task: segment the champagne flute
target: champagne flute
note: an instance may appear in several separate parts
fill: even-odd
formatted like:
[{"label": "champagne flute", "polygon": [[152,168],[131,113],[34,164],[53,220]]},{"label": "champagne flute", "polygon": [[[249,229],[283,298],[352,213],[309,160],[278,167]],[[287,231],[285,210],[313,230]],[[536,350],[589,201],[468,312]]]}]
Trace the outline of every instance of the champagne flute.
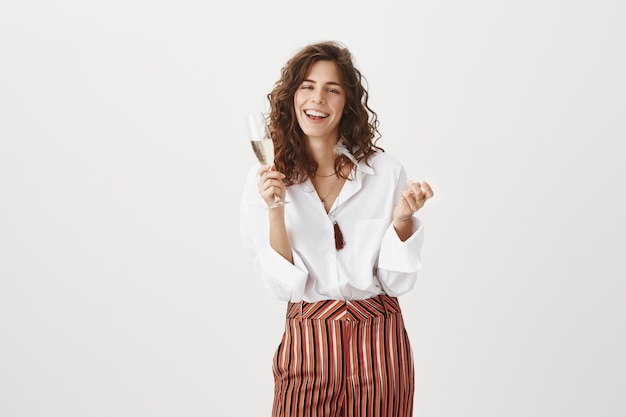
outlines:
[{"label": "champagne flute", "polygon": [[[247,118],[247,127],[249,139],[256,157],[262,165],[274,165],[274,146],[269,129],[267,118],[267,115],[263,113],[256,113],[254,114],[249,114]],[[279,194],[274,194],[274,203],[268,208],[273,208],[281,206],[288,203],[288,202],[280,198]]]}]

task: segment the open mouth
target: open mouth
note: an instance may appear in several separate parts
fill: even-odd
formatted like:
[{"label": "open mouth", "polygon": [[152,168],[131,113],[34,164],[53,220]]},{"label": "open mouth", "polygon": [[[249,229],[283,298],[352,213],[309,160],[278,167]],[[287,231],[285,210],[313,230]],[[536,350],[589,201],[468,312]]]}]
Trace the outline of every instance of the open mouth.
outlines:
[{"label": "open mouth", "polygon": [[320,120],[324,119],[330,115],[328,114],[320,111],[314,110],[305,110],[305,113],[309,119],[314,120]]}]

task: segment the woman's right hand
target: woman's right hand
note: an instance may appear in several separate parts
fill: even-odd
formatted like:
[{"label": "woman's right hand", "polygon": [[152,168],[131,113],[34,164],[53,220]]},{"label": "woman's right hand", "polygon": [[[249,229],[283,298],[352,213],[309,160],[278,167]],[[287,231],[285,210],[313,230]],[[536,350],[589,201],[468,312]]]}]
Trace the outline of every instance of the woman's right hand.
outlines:
[{"label": "woman's right hand", "polygon": [[258,189],[259,193],[269,207],[274,203],[275,199],[274,195],[278,195],[281,199],[285,198],[286,189],[282,180],[286,177],[280,172],[276,171],[274,166],[266,165],[262,165],[258,172],[260,178],[258,184]]}]

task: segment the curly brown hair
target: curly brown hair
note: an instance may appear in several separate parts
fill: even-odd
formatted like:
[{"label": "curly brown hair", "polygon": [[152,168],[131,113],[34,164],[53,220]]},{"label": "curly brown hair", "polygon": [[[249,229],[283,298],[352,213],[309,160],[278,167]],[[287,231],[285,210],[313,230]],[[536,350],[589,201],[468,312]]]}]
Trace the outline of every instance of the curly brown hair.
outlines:
[{"label": "curly brown hair", "polygon": [[[276,169],[286,175],[285,183],[289,185],[305,181],[307,177],[315,175],[317,164],[306,151],[304,134],[297,121],[294,105],[294,95],[305,78],[310,67],[318,61],[330,61],[336,64],[341,76],[341,83],[346,95],[346,101],[339,127],[340,136],[346,140],[347,146],[357,161],[368,160],[376,151],[385,151],[375,144],[380,137],[377,114],[368,106],[368,93],[365,85],[366,81],[359,70],[354,66],[351,53],[345,46],[337,42],[322,42],[306,46],[293,56],[281,70],[281,77],[267,96],[270,104],[270,129],[275,146],[275,161]],[[347,157],[339,155],[335,161],[335,170],[338,175],[345,177],[340,167],[346,164],[353,164]]]}]

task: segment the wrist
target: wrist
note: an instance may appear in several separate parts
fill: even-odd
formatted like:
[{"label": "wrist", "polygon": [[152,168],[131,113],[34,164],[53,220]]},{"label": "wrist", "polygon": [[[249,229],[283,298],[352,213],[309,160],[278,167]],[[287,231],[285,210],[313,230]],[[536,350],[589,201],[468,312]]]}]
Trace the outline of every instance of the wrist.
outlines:
[{"label": "wrist", "polygon": [[270,219],[270,220],[275,219],[284,219],[284,206],[280,206],[268,207],[268,215]]},{"label": "wrist", "polygon": [[412,233],[413,225],[412,218],[413,220],[413,215],[404,218],[400,218],[396,217],[393,222],[393,226],[397,234],[401,241],[406,241],[410,237]]}]

